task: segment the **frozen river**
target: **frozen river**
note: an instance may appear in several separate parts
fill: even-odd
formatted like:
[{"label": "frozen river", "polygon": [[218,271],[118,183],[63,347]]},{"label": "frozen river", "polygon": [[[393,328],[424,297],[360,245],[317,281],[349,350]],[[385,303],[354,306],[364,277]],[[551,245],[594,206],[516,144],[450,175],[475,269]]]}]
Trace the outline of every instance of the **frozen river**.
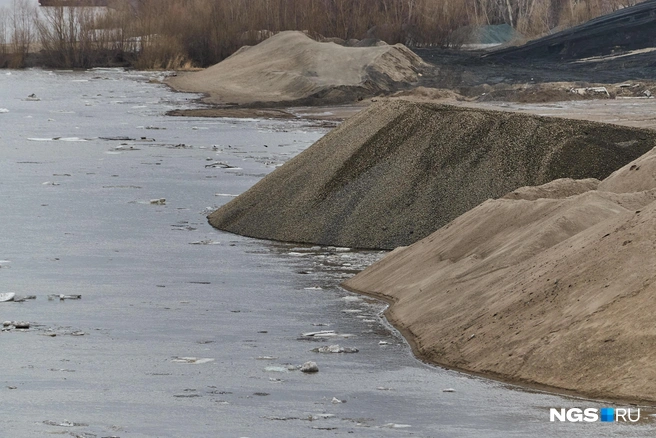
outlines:
[{"label": "frozen river", "polygon": [[[397,437],[654,436],[656,428],[649,420],[636,425],[550,423],[549,407],[599,407],[608,405],[532,391],[423,364],[413,358],[406,342],[381,318],[382,304],[342,291],[338,283],[383,254],[258,241],[220,232],[207,225],[205,216],[328,132],[305,121],[174,118],[163,115],[167,110],[194,106],[194,95],[175,93],[152,81],[159,74],[100,69],[86,72],[0,71],[0,291],[37,298],[0,304],[0,321],[30,321],[30,329],[1,332],[0,436],[13,438],[53,436],[96,437],[311,437],[342,436]],[[322,354],[311,350],[333,344],[360,350],[356,353]],[[303,374],[295,368],[309,360],[319,363],[319,373]],[[82,295],[80,300],[47,299],[49,295]],[[323,330],[333,332],[326,337],[302,335]]]}]

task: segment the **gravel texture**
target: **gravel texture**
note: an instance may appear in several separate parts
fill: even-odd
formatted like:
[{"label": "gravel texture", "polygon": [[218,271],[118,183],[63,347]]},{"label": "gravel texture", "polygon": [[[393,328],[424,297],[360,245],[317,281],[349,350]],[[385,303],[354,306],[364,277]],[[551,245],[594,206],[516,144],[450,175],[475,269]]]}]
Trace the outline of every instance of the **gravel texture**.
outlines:
[{"label": "gravel texture", "polygon": [[656,134],[652,131],[590,122],[396,100],[377,103],[346,121],[308,149],[266,177],[248,191],[211,214],[208,221],[217,228],[247,236],[277,240],[352,247],[389,249],[410,244],[426,236],[487,199],[500,197],[520,187],[544,184],[558,178],[602,178],[656,146]]}]

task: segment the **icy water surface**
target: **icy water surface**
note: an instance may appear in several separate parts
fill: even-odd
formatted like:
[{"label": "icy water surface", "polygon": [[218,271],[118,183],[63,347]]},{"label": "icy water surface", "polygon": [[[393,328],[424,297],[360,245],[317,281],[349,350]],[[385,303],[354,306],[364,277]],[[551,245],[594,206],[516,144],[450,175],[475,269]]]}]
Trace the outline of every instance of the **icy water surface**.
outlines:
[{"label": "icy water surface", "polygon": [[[650,421],[636,425],[549,423],[549,407],[601,407],[605,404],[528,391],[491,381],[425,365],[414,359],[406,342],[381,319],[382,304],[340,290],[337,284],[383,254],[258,241],[216,231],[207,224],[205,214],[243,191],[327,132],[302,121],[222,120],[165,117],[165,110],[193,106],[193,95],[173,93],[163,86],[148,81],[157,74],[101,70],[77,72],[0,71],[0,291],[37,298],[0,304],[0,321],[29,321],[29,330],[10,329],[0,333],[2,360],[0,383],[0,436],[13,438],[54,436],[93,437],[314,437],[340,436],[395,437],[653,436],[656,430]],[[319,353],[311,350],[337,344],[358,353]],[[320,372],[306,375],[296,368],[307,361],[316,361]],[[81,299],[60,299],[58,295],[81,295]]]}]

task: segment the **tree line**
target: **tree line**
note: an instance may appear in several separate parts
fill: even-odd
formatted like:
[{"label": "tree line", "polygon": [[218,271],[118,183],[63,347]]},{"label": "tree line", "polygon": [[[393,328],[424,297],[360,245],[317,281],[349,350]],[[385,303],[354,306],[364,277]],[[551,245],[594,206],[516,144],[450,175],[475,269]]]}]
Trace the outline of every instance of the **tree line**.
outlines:
[{"label": "tree line", "polygon": [[316,38],[362,39],[377,38],[391,44],[402,43],[412,47],[456,47],[465,42],[467,34],[463,29],[472,29],[482,25],[507,24],[528,39],[577,24],[638,2],[632,0],[112,0],[110,8],[52,6],[36,8],[31,0],[14,0],[10,8],[0,8],[0,67],[21,67],[27,63],[31,54],[38,54],[40,62],[53,67],[84,67],[121,63],[139,68],[165,69],[191,67],[205,67],[221,61],[242,46],[256,44],[269,35],[283,30],[301,30]]}]

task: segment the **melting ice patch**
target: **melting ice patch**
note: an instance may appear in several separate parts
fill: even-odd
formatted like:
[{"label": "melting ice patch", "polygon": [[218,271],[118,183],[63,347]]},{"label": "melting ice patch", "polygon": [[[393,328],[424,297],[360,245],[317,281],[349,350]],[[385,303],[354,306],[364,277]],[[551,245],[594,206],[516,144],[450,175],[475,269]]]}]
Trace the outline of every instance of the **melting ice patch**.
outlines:
[{"label": "melting ice patch", "polygon": [[85,142],[89,140],[77,137],[63,137],[41,138],[37,138],[31,137],[33,138],[27,138],[28,141],[40,141],[44,142],[51,141],[55,141],[76,142]]},{"label": "melting ice patch", "polygon": [[171,360],[175,363],[194,364],[202,364],[212,362],[216,359],[211,358],[207,358],[187,357],[177,357]]}]

